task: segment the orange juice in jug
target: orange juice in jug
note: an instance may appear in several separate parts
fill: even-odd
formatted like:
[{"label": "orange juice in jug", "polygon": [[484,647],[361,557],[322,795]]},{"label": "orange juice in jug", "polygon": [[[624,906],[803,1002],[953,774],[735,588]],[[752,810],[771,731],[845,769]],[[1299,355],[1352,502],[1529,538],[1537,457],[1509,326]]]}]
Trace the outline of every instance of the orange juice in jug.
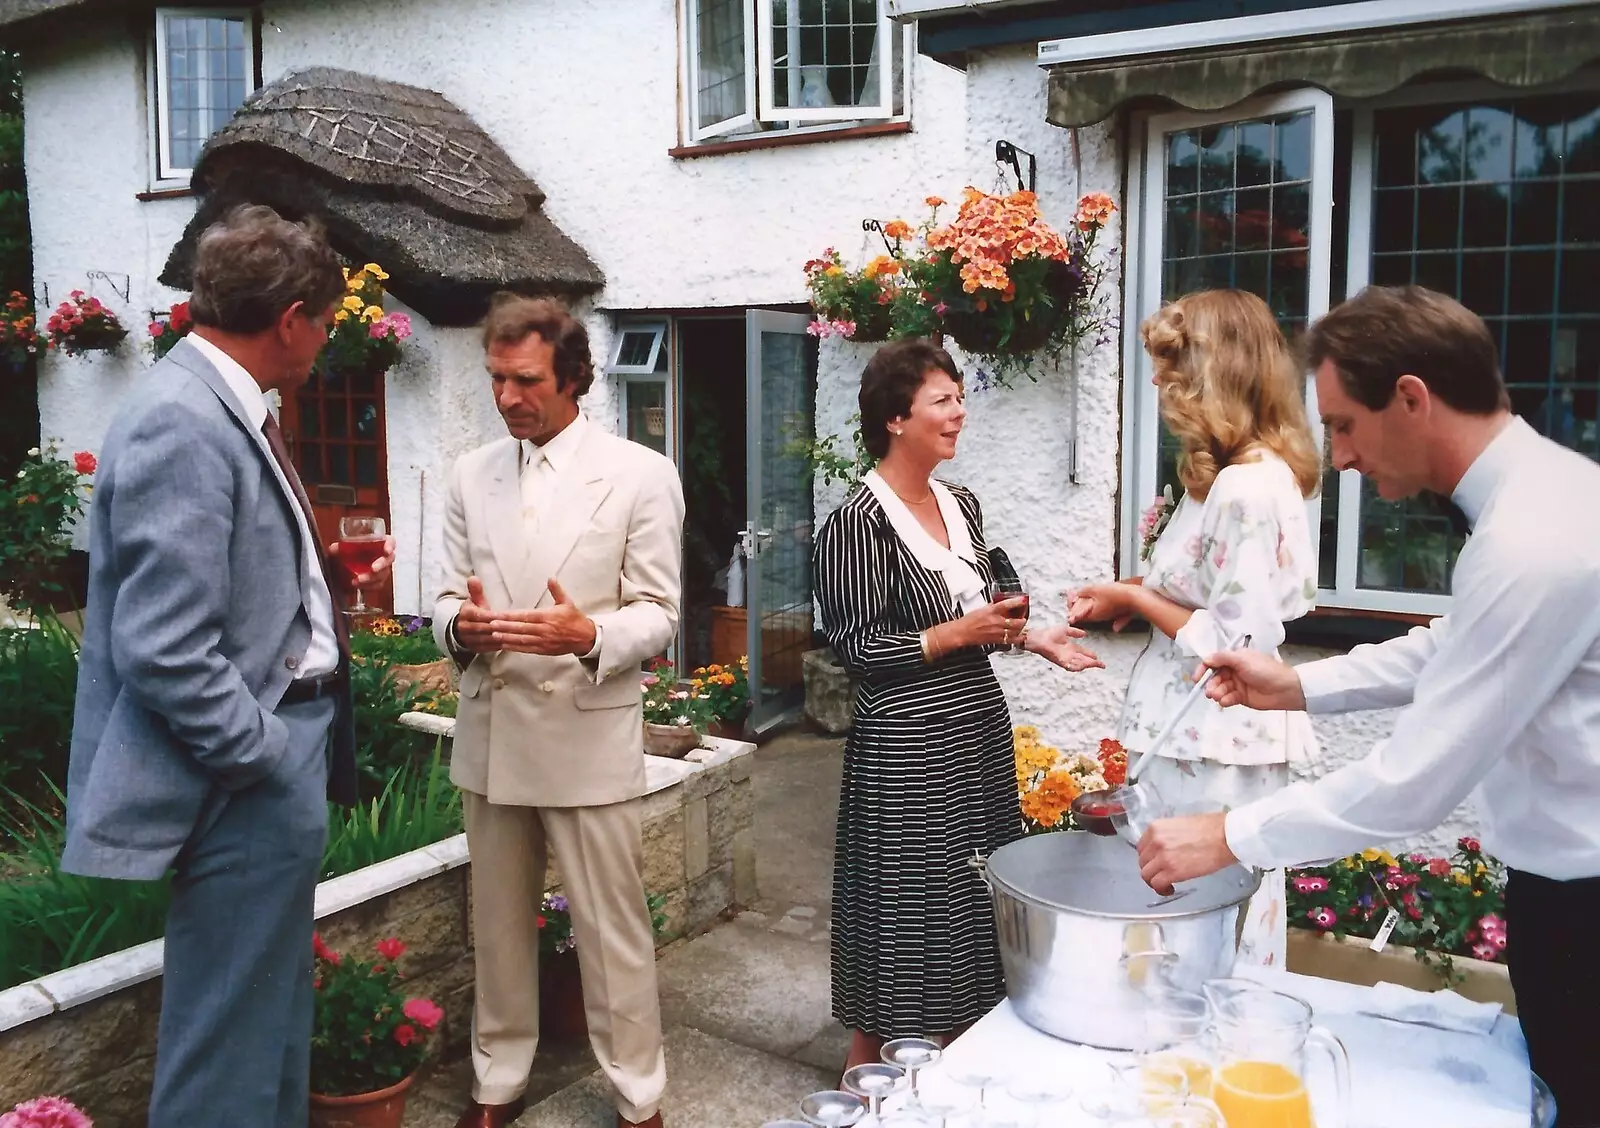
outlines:
[{"label": "orange juice in jug", "polygon": [[1263,1061],[1236,1060],[1220,1068],[1215,1074],[1212,1098],[1224,1115],[1228,1128],[1314,1128],[1309,1097],[1301,1078],[1284,1065]]}]

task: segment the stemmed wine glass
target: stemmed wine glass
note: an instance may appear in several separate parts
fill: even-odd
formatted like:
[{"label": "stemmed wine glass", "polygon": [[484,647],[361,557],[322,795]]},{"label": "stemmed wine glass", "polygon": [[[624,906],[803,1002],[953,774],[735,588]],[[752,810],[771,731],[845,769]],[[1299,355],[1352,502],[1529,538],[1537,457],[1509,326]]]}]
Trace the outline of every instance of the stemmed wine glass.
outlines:
[{"label": "stemmed wine glass", "polygon": [[897,1065],[874,1063],[867,1063],[850,1068],[843,1074],[842,1081],[845,1090],[858,1095],[867,1101],[870,1114],[876,1119],[880,1116],[884,1098],[906,1086],[906,1071]]},{"label": "stemmed wine glass", "polygon": [[1018,576],[995,577],[992,585],[994,602],[1000,602],[1020,597],[1024,602],[1008,614],[1014,641],[1007,647],[1002,647],[997,653],[1005,655],[1025,654],[1026,648],[1020,640],[1025,633],[1029,612],[1029,597],[1025,586]]},{"label": "stemmed wine glass", "polygon": [[337,559],[348,575],[355,590],[355,604],[345,612],[352,616],[364,615],[373,610],[365,603],[363,590],[354,584],[357,578],[370,572],[374,563],[384,555],[386,536],[386,523],[380,516],[348,516],[340,518]]},{"label": "stemmed wine glass", "polygon": [[811,1093],[801,1103],[800,1110],[806,1121],[821,1128],[848,1128],[858,1122],[865,1116],[867,1109],[861,1099],[852,1093],[836,1090]]},{"label": "stemmed wine glass", "polygon": [[891,1040],[882,1047],[880,1057],[884,1063],[902,1068],[906,1073],[913,1101],[918,1097],[918,1071],[937,1062],[942,1052],[938,1044],[928,1039],[909,1037]]}]

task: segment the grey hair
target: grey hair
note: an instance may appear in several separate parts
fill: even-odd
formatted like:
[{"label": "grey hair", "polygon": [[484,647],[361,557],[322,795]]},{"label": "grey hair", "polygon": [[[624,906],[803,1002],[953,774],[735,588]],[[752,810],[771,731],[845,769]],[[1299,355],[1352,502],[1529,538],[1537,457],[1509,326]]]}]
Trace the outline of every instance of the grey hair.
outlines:
[{"label": "grey hair", "polygon": [[265,205],[240,205],[206,228],[198,241],[189,311],[196,324],[247,335],[269,329],[290,306],[299,301],[306,316],[317,317],[346,290],[340,262],[317,222],[293,223]]}]

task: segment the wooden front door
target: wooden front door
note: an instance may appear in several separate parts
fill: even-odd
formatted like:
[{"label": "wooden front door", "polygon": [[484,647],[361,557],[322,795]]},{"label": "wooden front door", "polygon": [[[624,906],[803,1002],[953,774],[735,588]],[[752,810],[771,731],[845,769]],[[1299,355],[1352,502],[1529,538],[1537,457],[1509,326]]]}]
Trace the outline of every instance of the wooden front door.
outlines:
[{"label": "wooden front door", "polygon": [[[295,396],[285,397],[281,413],[281,422],[294,463],[310,497],[321,540],[326,544],[337,539],[341,516],[379,516],[389,523],[389,507],[383,375],[324,376],[315,372]],[[392,587],[387,586],[366,594],[367,603],[388,612],[392,610]]]}]

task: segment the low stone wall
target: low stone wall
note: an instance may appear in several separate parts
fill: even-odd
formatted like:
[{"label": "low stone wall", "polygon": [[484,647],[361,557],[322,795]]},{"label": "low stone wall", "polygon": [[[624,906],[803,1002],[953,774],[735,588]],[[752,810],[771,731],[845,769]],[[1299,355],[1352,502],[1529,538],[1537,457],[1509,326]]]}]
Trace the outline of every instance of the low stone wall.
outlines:
[{"label": "low stone wall", "polygon": [[[0,1110],[45,1092],[70,1096],[94,1118],[97,1128],[143,1128],[148,1103],[160,1002],[163,941],[157,940],[0,992]],[[464,834],[318,885],[317,925],[330,945],[342,951],[368,949],[383,937],[400,937],[409,948],[401,963],[417,994],[435,999],[447,1012],[441,1033],[446,1057],[464,1052],[468,1036],[474,972],[468,853]],[[665,895],[668,925],[659,943],[703,931],[730,909],[756,900],[751,782],[752,744],[713,740],[696,761],[647,763],[651,788],[645,799],[646,888]],[[448,719],[421,714],[413,726],[448,735]],[[553,858],[549,886],[559,888],[559,861]]]},{"label": "low stone wall", "polygon": [[1379,952],[1372,951],[1367,940],[1354,937],[1338,937],[1295,928],[1288,931],[1286,969],[1292,972],[1366,986],[1386,981],[1421,991],[1436,991],[1447,987],[1475,1002],[1497,1003],[1512,1017],[1517,1013],[1507,965],[1461,956],[1450,957],[1457,980],[1447,985],[1441,976],[1416,959],[1413,948],[1392,944]]}]

